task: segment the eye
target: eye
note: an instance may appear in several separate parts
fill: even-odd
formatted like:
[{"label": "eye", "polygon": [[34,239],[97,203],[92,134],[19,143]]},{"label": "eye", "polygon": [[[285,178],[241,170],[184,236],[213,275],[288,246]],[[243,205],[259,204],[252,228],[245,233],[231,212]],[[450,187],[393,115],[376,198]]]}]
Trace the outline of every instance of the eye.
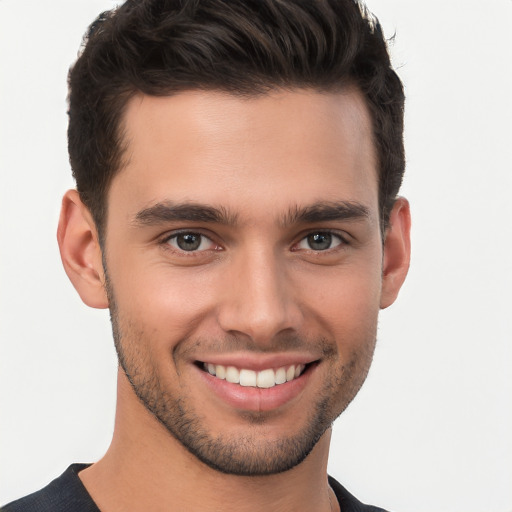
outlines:
[{"label": "eye", "polygon": [[308,235],[301,240],[298,244],[296,249],[301,249],[317,251],[325,251],[336,247],[346,242],[340,236],[329,232],[313,232]]},{"label": "eye", "polygon": [[215,249],[217,246],[214,242],[204,235],[193,232],[183,232],[172,235],[164,242],[181,251],[192,252],[206,251],[207,250]]}]

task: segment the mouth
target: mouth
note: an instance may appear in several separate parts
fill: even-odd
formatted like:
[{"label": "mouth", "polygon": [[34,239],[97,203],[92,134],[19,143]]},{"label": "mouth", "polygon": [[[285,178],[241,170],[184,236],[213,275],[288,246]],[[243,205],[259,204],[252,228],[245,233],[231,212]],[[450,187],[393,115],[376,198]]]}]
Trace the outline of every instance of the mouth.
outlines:
[{"label": "mouth", "polygon": [[270,357],[253,358],[242,355],[231,354],[222,361],[216,356],[213,360],[196,360],[194,365],[203,377],[200,381],[223,403],[227,405],[232,409],[240,411],[257,411],[261,412],[277,410],[288,404],[298,403],[305,389],[309,389],[308,385],[312,380],[317,368],[321,363],[321,359],[313,359],[298,353],[296,358],[288,354],[274,355]]},{"label": "mouth", "polygon": [[300,363],[292,364],[275,368],[268,368],[257,371],[249,369],[198,361],[196,364],[201,369],[217,379],[226,381],[232,384],[237,384],[243,387],[251,387],[255,388],[266,389],[281,385],[299,378],[302,375],[315,363],[304,364]]}]

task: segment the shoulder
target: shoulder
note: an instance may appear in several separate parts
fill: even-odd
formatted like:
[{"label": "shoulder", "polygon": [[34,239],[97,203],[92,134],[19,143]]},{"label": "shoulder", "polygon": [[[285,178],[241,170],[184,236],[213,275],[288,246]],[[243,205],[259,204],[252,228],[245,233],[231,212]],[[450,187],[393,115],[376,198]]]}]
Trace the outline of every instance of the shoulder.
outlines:
[{"label": "shoulder", "polygon": [[36,492],[5,505],[1,508],[1,512],[66,512],[70,511],[77,512],[100,512],[78,477],[78,472],[89,466],[85,464],[73,464],[59,477],[54,480],[44,488]]},{"label": "shoulder", "polygon": [[340,507],[343,512],[386,512],[384,509],[362,503],[339,483],[333,477],[329,476],[328,478],[329,484],[337,497]]}]

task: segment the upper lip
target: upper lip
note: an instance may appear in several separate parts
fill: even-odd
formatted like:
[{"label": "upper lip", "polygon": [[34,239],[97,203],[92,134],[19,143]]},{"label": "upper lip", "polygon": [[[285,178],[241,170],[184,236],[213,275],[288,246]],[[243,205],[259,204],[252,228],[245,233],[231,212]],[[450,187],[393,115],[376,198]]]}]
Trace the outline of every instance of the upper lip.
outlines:
[{"label": "upper lip", "polygon": [[257,354],[247,353],[217,354],[205,355],[197,358],[195,362],[210,363],[215,365],[232,366],[241,369],[247,369],[255,371],[260,371],[271,368],[280,368],[298,364],[302,364],[306,365],[321,359],[310,354],[298,353]]}]

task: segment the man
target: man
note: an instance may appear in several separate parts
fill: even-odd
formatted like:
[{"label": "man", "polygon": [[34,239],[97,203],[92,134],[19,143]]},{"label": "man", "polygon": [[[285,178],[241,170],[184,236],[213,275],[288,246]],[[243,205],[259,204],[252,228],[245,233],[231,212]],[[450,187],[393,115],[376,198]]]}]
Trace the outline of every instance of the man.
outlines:
[{"label": "man", "polygon": [[352,400],[365,380],[374,351],[378,311],[393,303],[406,276],[409,260],[409,204],[397,195],[403,173],[403,93],[399,79],[391,68],[380,26],[353,0],[302,2],[297,0],[221,1],[136,1],[101,15],[91,27],[84,49],[69,75],[69,153],[78,188],[65,193],[57,236],[65,270],[84,302],[94,308],[110,308],[115,344],[119,359],[118,398],[114,436],[107,454],[94,465],[75,464],[45,489],[5,506],[6,512],[23,511],[237,510],[330,511],[381,510],[362,504],[326,473],[331,424]]}]

